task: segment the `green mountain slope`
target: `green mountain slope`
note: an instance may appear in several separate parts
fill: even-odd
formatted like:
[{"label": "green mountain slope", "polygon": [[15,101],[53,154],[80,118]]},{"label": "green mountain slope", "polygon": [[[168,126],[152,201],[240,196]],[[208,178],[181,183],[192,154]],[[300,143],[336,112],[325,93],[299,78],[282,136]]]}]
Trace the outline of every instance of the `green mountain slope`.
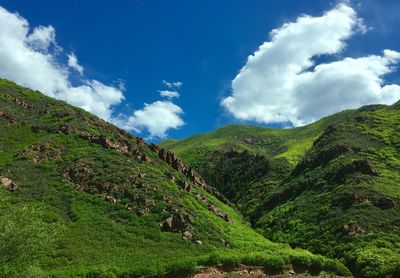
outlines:
[{"label": "green mountain slope", "polygon": [[397,278],[400,274],[400,210],[398,206],[400,198],[400,104],[392,106],[371,106],[360,109],[356,114],[330,126],[301,160],[289,178],[285,180],[279,188],[270,194],[263,202],[262,216],[256,224],[271,238],[333,257],[343,258],[354,270],[367,277],[383,277],[387,274]]},{"label": "green mountain slope", "polygon": [[[253,224],[267,237],[274,240],[289,243],[294,247],[302,247],[333,258],[339,258],[348,265],[356,276],[367,277],[400,277],[400,254],[399,250],[400,234],[400,210],[398,206],[400,199],[400,103],[392,106],[368,106],[355,111],[349,111],[326,118],[312,125],[290,130],[276,130],[238,126],[229,126],[208,134],[194,136],[180,141],[166,142],[162,145],[178,153],[186,161],[202,174],[205,179],[233,201],[247,215],[251,218]],[[239,140],[244,137],[251,140]]]},{"label": "green mountain slope", "polygon": [[171,140],[160,143],[161,146],[171,150],[176,153],[189,165],[198,171],[207,183],[215,187],[228,198],[233,201],[245,216],[252,218],[267,195],[272,190],[284,179],[288,176],[295,165],[312,145],[313,141],[317,139],[328,125],[354,113],[354,111],[344,111],[307,126],[290,129],[273,129],[241,125],[228,125],[210,133],[197,135],[180,140]]},{"label": "green mountain slope", "polygon": [[205,186],[203,180],[172,153],[166,152],[99,119],[82,110],[0,79],[0,277],[129,277],[158,276],[173,272],[175,277],[183,277],[182,273],[203,266],[222,264],[233,265],[243,264],[264,266],[270,271],[282,272],[285,266],[292,265],[296,271],[316,271],[325,270],[346,275],[349,271],[340,263],[300,249],[291,249],[288,245],[272,243],[256,232],[244,221],[239,213],[215,197],[219,195],[215,189]]}]

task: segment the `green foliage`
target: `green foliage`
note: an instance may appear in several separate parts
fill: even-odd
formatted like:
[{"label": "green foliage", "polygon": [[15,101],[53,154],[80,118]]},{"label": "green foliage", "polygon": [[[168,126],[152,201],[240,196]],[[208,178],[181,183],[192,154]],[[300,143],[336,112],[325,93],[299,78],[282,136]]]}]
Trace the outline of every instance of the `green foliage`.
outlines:
[{"label": "green foliage", "polygon": [[[294,250],[287,245],[273,243],[252,229],[243,219],[241,214],[191,182],[180,172],[176,171],[150,150],[149,146],[132,136],[82,110],[44,96],[38,92],[22,88],[11,82],[0,79],[0,175],[11,179],[18,189],[15,193],[1,185],[0,190],[0,276],[11,277],[144,277],[158,276],[173,272],[180,273],[219,263],[233,265],[244,263],[258,264],[279,270],[304,254],[324,264],[326,259],[303,250]],[[183,238],[182,234],[162,231],[159,224],[174,213],[179,213],[191,219],[184,228],[203,243],[197,244]],[[114,148],[87,138],[106,138],[112,142],[123,143],[126,148]],[[271,162],[261,156],[255,156],[252,165],[260,169]],[[210,203],[216,206],[229,217],[229,223],[209,210]],[[182,180],[191,184],[193,192],[188,192],[177,185]],[[329,269],[333,273],[340,273],[340,262],[337,267]],[[137,157],[137,152],[148,159],[144,162]],[[222,239],[230,244],[221,245]],[[199,193],[205,200],[196,198]],[[272,146],[271,151],[278,152]]]},{"label": "green foliage", "polygon": [[[400,128],[400,107],[398,103],[392,106],[377,105],[364,107],[358,110],[343,112],[321,120],[313,124],[298,128],[279,130],[245,126],[227,126],[210,133],[194,136],[181,140],[165,141],[162,145],[178,154],[204,176],[207,182],[217,188],[234,202],[244,215],[249,217],[255,228],[271,240],[287,243],[294,247],[300,247],[333,258],[339,259],[350,267],[354,274],[364,277],[397,277],[399,272],[398,266],[400,234],[398,230],[400,226]],[[314,261],[306,256],[300,256],[293,260],[300,264],[317,269],[321,268],[320,261]],[[237,157],[244,157],[244,150],[263,157],[268,163],[264,167],[247,158],[241,160]],[[397,204],[394,208],[384,208],[379,206],[379,200],[390,200]],[[241,154],[233,158],[228,155],[232,149]],[[345,231],[351,226],[354,232]]]}]

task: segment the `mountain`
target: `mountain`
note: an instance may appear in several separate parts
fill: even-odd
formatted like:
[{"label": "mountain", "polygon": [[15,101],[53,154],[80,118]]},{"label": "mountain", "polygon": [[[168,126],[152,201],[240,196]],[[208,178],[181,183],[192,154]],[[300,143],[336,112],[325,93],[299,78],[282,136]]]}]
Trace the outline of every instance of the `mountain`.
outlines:
[{"label": "mountain", "polygon": [[179,141],[168,141],[160,144],[175,152],[200,173],[210,185],[214,186],[235,203],[242,212],[251,219],[253,226],[271,240],[288,243],[293,247],[301,247],[326,256],[339,259],[347,265],[356,277],[400,277],[400,253],[399,249],[400,233],[400,102],[392,106],[374,105],[340,113],[303,127],[284,130],[268,129],[245,126],[228,126],[207,134],[193,136]]},{"label": "mountain", "polygon": [[176,153],[189,165],[198,171],[208,184],[215,186],[222,194],[234,202],[244,215],[251,218],[259,208],[268,193],[290,174],[296,164],[303,155],[305,151],[311,148],[313,142],[323,133],[324,129],[332,123],[354,113],[354,111],[348,110],[326,118],[307,126],[289,129],[274,129],[241,125],[228,125],[210,133],[196,135],[180,140],[171,140],[159,143],[159,145]]},{"label": "mountain", "polygon": [[291,249],[288,244],[273,243],[255,231],[216,189],[207,185],[201,177],[174,154],[142,140],[82,110],[45,96],[38,92],[23,88],[10,81],[0,79],[0,224],[0,277],[159,277],[165,275],[172,277],[187,277],[207,266],[213,266],[219,269],[252,266],[261,266],[257,271],[278,275],[304,273],[349,275],[348,269],[338,261],[326,258],[301,249]]}]

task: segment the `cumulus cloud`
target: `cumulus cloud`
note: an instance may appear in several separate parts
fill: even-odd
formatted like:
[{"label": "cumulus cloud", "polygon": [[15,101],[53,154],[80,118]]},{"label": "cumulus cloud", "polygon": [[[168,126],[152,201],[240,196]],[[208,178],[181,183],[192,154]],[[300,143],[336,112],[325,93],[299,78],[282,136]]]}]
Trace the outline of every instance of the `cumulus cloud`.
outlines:
[{"label": "cumulus cloud", "polygon": [[170,101],[157,101],[150,104],[145,104],[144,108],[140,110],[136,110],[127,120],[122,119],[123,124],[126,129],[135,130],[136,132],[140,132],[145,128],[149,133],[151,138],[157,137],[162,138],[166,138],[166,132],[170,129],[176,129],[184,125],[184,122],[181,117],[184,113],[181,108]]},{"label": "cumulus cloud", "polygon": [[165,97],[169,99],[178,98],[180,97],[180,95],[177,91],[163,90],[159,90],[160,95],[161,97]]},{"label": "cumulus cloud", "polygon": [[[71,104],[82,108],[104,119],[129,130],[140,132],[147,129],[152,137],[165,137],[168,129],[177,128],[184,124],[180,117],[183,113],[181,108],[169,101],[158,101],[145,106],[142,110],[135,111],[131,117],[120,115],[116,118],[112,115],[115,114],[114,107],[124,101],[125,84],[121,82],[116,86],[106,85],[99,81],[90,79],[83,76],[84,69],[79,63],[75,53],[65,55],[61,47],[57,46],[55,29],[51,26],[40,26],[32,29],[27,20],[16,13],[11,13],[0,6],[0,77],[12,80],[19,84],[42,92],[48,96],[64,100]],[[80,73],[81,77],[78,85],[73,85],[70,80],[70,68]],[[167,87],[180,87],[182,82],[165,82]],[[164,93],[166,97],[171,98],[179,96],[171,92],[170,94]],[[68,58],[67,65],[61,62],[66,56]]]},{"label": "cumulus cloud", "polygon": [[69,67],[74,69],[82,75],[84,70],[82,66],[78,63],[78,60],[75,54],[74,53],[70,53],[68,56],[68,65]]},{"label": "cumulus cloud", "polygon": [[[64,100],[74,105],[78,106],[87,110],[106,120],[110,120],[112,115],[112,106],[118,104],[124,99],[123,92],[118,88],[106,85],[96,80],[83,79],[80,85],[74,86],[70,83],[68,67],[58,62],[61,49],[57,45],[55,39],[55,29],[51,26],[46,27],[41,26],[31,29],[27,20],[15,13],[11,13],[0,6],[0,75],[4,78],[12,80],[24,86],[41,91],[49,96]],[[75,56],[70,54],[68,63],[79,71],[84,70],[79,65]],[[53,50],[49,47],[55,46]]]},{"label": "cumulus cloud", "polygon": [[169,82],[165,80],[162,80],[162,82],[166,87],[171,88],[180,88],[183,84],[183,83],[179,81],[175,82]]},{"label": "cumulus cloud", "polygon": [[354,10],[347,3],[342,3],[319,17],[301,16],[295,22],[287,23],[270,33],[271,40],[263,43],[256,52],[248,57],[247,62],[232,82],[232,95],[222,100],[222,105],[238,119],[256,121],[262,123],[290,123],[295,126],[303,125],[319,119],[324,116],[347,109],[375,103],[391,104],[400,98],[400,85],[386,85],[382,77],[396,70],[394,66],[400,62],[400,53],[392,50],[385,50],[382,55],[373,55],[355,58],[348,58],[328,63],[316,64],[315,58],[324,55],[333,55],[342,53],[346,46],[345,41],[357,33],[364,33],[367,29]]}]

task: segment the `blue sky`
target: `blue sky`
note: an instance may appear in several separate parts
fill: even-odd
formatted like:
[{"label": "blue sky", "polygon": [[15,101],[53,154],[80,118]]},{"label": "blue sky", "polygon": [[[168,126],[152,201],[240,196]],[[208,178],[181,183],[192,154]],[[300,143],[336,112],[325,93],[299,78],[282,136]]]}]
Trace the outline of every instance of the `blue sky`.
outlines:
[{"label": "blue sky", "polygon": [[[300,125],[318,119],[324,113],[306,114],[300,112],[292,115],[289,111],[281,117],[259,115],[245,110],[253,104],[246,101],[239,104],[239,97],[256,97],[262,92],[262,88],[247,96],[241,87],[259,83],[261,87],[271,83],[260,83],[248,76],[240,77],[237,93],[232,94],[232,82],[247,62],[247,57],[252,54],[265,42],[270,40],[270,31],[289,22],[295,22],[303,13],[316,18],[337,7],[338,1],[292,0],[271,1],[265,0],[228,0],[224,1],[204,0],[199,1],[171,0],[143,0],[97,1],[3,0],[0,5],[10,13],[16,12],[28,21],[31,28],[51,25],[54,29],[57,44],[65,54],[75,53],[88,81],[93,79],[117,88],[123,81],[125,101],[117,102],[111,113],[129,115],[143,108],[144,103],[150,104],[161,100],[158,90],[172,89],[179,92],[181,97],[173,99],[173,103],[185,112],[179,116],[186,124],[167,130],[167,138],[182,138],[193,134],[210,131],[228,123],[243,123],[278,127]],[[319,55],[312,60],[318,63],[327,63],[349,57],[357,58],[372,55],[382,55],[384,49],[400,51],[400,2],[393,0],[344,2],[357,13],[357,18],[363,19],[365,31],[355,31],[345,40],[346,46],[332,55]],[[400,84],[397,69],[381,75],[387,84]],[[361,101],[348,100],[356,106],[376,100],[386,103],[393,100],[368,98]],[[80,82],[81,76],[78,71],[71,71],[69,79],[72,84]],[[144,125],[132,131],[143,137],[151,137]],[[167,88],[161,80],[171,82],[180,81],[184,84],[179,88]],[[235,105],[221,105],[222,101],[231,95],[237,100]],[[67,63],[66,56],[58,55],[59,63]],[[297,103],[296,109],[314,109],[306,105],[302,108]],[[339,105],[329,110],[333,112],[342,107],[352,108]],[[264,114],[277,113],[267,107]],[[386,67],[396,67],[397,60]],[[269,55],[260,55],[261,59],[268,59]],[[6,77],[1,70],[0,60],[0,76]],[[319,104],[325,105],[323,96]],[[332,101],[327,97],[326,106]],[[152,140],[160,140],[156,135]],[[270,94],[266,102],[271,99]]]}]

